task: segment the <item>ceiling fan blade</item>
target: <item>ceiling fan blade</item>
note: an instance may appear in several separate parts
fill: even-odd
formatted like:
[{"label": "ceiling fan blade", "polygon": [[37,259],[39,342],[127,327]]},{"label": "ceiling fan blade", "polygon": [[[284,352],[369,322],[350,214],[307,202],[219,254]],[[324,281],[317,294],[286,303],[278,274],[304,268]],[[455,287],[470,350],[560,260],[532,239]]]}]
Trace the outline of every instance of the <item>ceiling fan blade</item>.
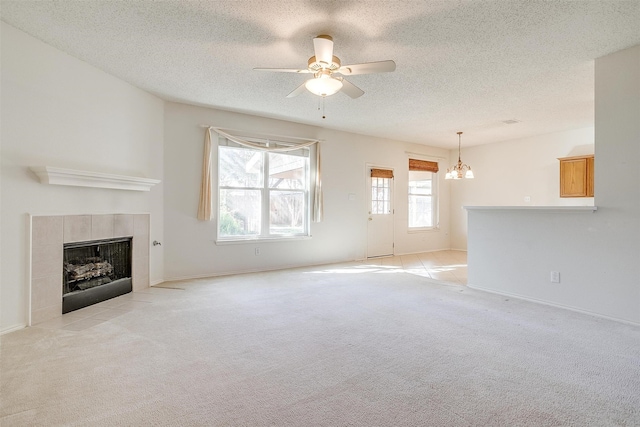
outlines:
[{"label": "ceiling fan blade", "polygon": [[291,98],[299,95],[306,90],[305,83],[303,83],[295,89],[286,96],[287,98]]},{"label": "ceiling fan blade", "polygon": [[300,69],[280,68],[253,68],[253,70],[258,71],[282,72],[299,73],[309,73],[311,72],[307,69]]},{"label": "ceiling fan blade", "polygon": [[356,86],[348,81],[344,79],[341,80],[343,84],[341,91],[348,95],[350,97],[355,99],[363,95],[365,93],[361,89]]},{"label": "ceiling fan blade", "polygon": [[345,75],[351,75],[366,74],[388,72],[393,72],[396,68],[396,63],[392,60],[385,60],[387,61],[382,61],[365,63],[349,65],[344,65],[335,72]]},{"label": "ceiling fan blade", "polygon": [[314,46],[315,56],[317,62],[328,67],[332,64],[333,60],[333,40],[330,36],[326,35],[320,35],[313,39]]}]

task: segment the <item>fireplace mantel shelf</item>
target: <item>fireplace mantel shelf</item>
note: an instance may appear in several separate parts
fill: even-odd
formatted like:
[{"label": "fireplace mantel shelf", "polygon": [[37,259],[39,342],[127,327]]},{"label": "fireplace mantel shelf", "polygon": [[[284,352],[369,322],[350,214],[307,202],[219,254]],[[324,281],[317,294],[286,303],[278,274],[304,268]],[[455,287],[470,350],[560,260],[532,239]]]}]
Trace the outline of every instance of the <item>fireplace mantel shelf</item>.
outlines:
[{"label": "fireplace mantel shelf", "polygon": [[90,187],[142,191],[150,191],[151,187],[161,182],[160,180],[137,177],[76,170],[46,166],[30,167],[30,169],[39,177],[41,183],[47,184]]}]

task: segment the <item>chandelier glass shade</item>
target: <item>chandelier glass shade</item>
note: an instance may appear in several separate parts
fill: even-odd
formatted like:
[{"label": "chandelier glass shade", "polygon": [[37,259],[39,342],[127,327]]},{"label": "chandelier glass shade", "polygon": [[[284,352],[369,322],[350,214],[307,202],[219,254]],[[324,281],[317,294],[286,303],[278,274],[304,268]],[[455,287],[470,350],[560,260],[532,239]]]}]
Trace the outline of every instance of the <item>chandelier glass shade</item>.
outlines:
[{"label": "chandelier glass shade", "polygon": [[463,132],[457,132],[459,139],[459,155],[457,163],[448,168],[445,175],[445,179],[460,179],[464,178],[469,179],[473,179],[474,175],[469,165],[465,164],[461,161],[461,136]]},{"label": "chandelier glass shade", "polygon": [[332,95],[338,92],[343,86],[342,81],[331,76],[330,71],[324,69],[317,72],[314,78],[310,79],[305,82],[305,86],[307,90],[316,95],[324,97]]}]

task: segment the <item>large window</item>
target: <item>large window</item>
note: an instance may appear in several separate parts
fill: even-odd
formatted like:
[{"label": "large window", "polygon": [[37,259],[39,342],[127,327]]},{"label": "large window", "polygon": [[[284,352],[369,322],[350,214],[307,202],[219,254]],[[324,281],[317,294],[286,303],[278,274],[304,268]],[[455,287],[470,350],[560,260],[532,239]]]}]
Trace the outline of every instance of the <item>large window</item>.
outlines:
[{"label": "large window", "polygon": [[309,225],[309,161],[308,150],[298,150],[294,152],[277,153],[230,146],[218,146],[219,158],[219,197],[218,240],[229,240],[256,239],[308,235]]},{"label": "large window", "polygon": [[422,161],[412,159],[409,163],[408,190],[408,227],[411,229],[422,229],[435,228],[438,226],[437,211],[437,175],[438,167],[436,162]]}]

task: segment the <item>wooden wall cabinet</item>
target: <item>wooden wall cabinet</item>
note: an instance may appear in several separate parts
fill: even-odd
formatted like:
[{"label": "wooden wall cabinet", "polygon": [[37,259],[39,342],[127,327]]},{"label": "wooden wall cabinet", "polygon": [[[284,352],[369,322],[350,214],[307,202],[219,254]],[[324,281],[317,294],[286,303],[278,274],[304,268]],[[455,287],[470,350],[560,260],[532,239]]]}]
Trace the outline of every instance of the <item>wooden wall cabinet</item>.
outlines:
[{"label": "wooden wall cabinet", "polygon": [[585,156],[579,156],[559,158],[560,164],[560,197],[566,198],[571,197],[594,197],[594,155],[587,155]]}]

